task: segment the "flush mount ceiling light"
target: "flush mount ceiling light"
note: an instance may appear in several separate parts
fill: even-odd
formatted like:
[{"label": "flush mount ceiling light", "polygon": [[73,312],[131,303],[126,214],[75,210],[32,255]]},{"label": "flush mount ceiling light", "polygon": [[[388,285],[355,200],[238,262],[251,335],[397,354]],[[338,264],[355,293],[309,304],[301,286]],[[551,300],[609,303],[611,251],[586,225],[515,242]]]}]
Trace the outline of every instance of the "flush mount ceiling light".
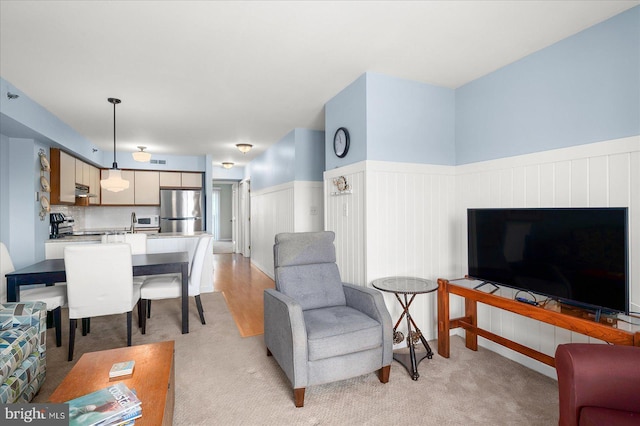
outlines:
[{"label": "flush mount ceiling light", "polygon": [[229,169],[233,167],[234,165],[234,163],[232,162],[222,162],[222,166],[226,169]]},{"label": "flush mount ceiling light", "polygon": [[241,144],[236,144],[236,147],[244,154],[245,154],[251,150],[253,145],[245,143],[239,143]]},{"label": "flush mount ceiling light", "polygon": [[132,155],[135,161],[140,162],[149,162],[151,158],[151,154],[143,151],[147,148],[144,146],[137,146],[137,147],[140,151],[133,152]]},{"label": "flush mount ceiling light", "polygon": [[129,188],[129,181],[122,179],[121,175],[121,171],[118,167],[116,160],[116,105],[122,102],[120,99],[112,98],[108,98],[109,103],[113,104],[113,124],[114,128],[113,133],[113,146],[114,160],[111,169],[108,170],[108,178],[100,180],[101,187],[112,192],[119,192]]}]

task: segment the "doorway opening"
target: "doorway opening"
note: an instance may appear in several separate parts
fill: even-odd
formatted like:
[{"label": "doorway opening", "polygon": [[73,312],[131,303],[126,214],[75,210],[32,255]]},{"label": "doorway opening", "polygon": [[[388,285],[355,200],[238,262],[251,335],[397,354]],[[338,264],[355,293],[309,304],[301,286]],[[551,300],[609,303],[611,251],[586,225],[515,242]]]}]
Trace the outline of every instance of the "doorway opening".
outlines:
[{"label": "doorway opening", "polygon": [[235,215],[233,197],[235,193],[234,188],[237,184],[234,182],[214,181],[213,184],[211,203],[213,222],[212,232],[214,241],[214,253],[235,253],[235,248],[234,221]]}]

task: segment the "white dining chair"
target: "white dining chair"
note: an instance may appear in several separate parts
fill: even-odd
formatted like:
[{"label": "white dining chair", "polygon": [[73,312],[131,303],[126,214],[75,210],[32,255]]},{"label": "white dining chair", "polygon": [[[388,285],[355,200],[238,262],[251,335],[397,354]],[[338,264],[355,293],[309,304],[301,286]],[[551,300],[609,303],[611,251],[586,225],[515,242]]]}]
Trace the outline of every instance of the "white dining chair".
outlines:
[{"label": "white dining chair", "polygon": [[[205,234],[199,237],[191,266],[189,275],[188,296],[194,296],[200,319],[202,324],[206,324],[200,296],[202,287],[207,288],[212,278],[206,274],[212,274],[212,257],[206,255],[212,252],[212,247],[213,239],[211,234]],[[174,275],[164,275],[166,276],[151,277],[146,279],[143,284],[141,290],[142,305],[146,305],[145,301],[166,299],[173,298],[180,298],[182,286],[181,279]],[[146,334],[146,319],[142,324],[142,334]]]},{"label": "white dining chair", "polygon": [[[69,347],[68,360],[72,361],[73,357],[77,319],[83,319],[83,334],[85,334],[84,321],[92,317],[127,313],[127,346],[131,346],[132,311],[140,299],[140,286],[133,283],[133,273],[131,247],[129,243],[114,243],[104,244],[73,246],[66,247],[64,251],[64,259],[66,272],[69,315]],[[144,323],[144,307],[142,307],[142,314],[138,319]]]},{"label": "white dining chair", "polygon": [[[57,347],[61,347],[61,308],[67,304],[67,300],[66,285],[62,284],[48,286],[41,286],[34,288],[26,288],[20,290],[20,301],[40,301],[46,304],[48,311],[52,312],[55,329]],[[15,270],[13,263],[5,244],[0,242],[0,277],[2,277],[2,281],[0,285],[0,303],[7,303],[7,295],[6,274],[16,271]]]},{"label": "white dining chair", "polygon": [[[130,243],[132,255],[141,254],[147,254],[147,234],[141,233],[126,233],[124,234],[108,234],[102,235],[101,239],[102,243]],[[134,284],[142,285],[146,278],[143,276],[133,277]]]}]

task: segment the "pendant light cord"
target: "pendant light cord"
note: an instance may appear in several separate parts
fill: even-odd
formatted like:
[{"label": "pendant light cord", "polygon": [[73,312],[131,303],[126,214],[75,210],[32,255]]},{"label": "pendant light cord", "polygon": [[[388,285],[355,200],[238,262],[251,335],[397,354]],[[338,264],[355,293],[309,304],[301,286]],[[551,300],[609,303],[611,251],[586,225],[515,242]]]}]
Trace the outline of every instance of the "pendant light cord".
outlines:
[{"label": "pendant light cord", "polygon": [[108,98],[108,102],[112,103],[113,105],[113,153],[114,161],[113,159],[112,169],[118,169],[118,167],[116,159],[116,105],[122,102],[120,101],[122,100],[115,98]]}]

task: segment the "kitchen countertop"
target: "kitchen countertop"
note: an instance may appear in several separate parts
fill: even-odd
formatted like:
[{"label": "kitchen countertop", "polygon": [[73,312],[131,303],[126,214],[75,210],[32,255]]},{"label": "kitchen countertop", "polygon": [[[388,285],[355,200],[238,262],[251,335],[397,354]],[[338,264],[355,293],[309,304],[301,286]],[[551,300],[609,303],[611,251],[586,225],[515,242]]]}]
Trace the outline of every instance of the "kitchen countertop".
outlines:
[{"label": "kitchen countertop", "polygon": [[[91,232],[91,235],[69,235],[56,239],[49,239],[44,243],[53,243],[80,242],[101,241],[102,235],[108,233],[112,234],[117,233],[124,233],[124,231],[112,231],[105,231],[100,234],[96,235],[97,231],[81,231],[84,232]],[[147,233],[147,238],[150,239],[175,238],[196,237],[207,233],[203,231],[188,233]]]}]

